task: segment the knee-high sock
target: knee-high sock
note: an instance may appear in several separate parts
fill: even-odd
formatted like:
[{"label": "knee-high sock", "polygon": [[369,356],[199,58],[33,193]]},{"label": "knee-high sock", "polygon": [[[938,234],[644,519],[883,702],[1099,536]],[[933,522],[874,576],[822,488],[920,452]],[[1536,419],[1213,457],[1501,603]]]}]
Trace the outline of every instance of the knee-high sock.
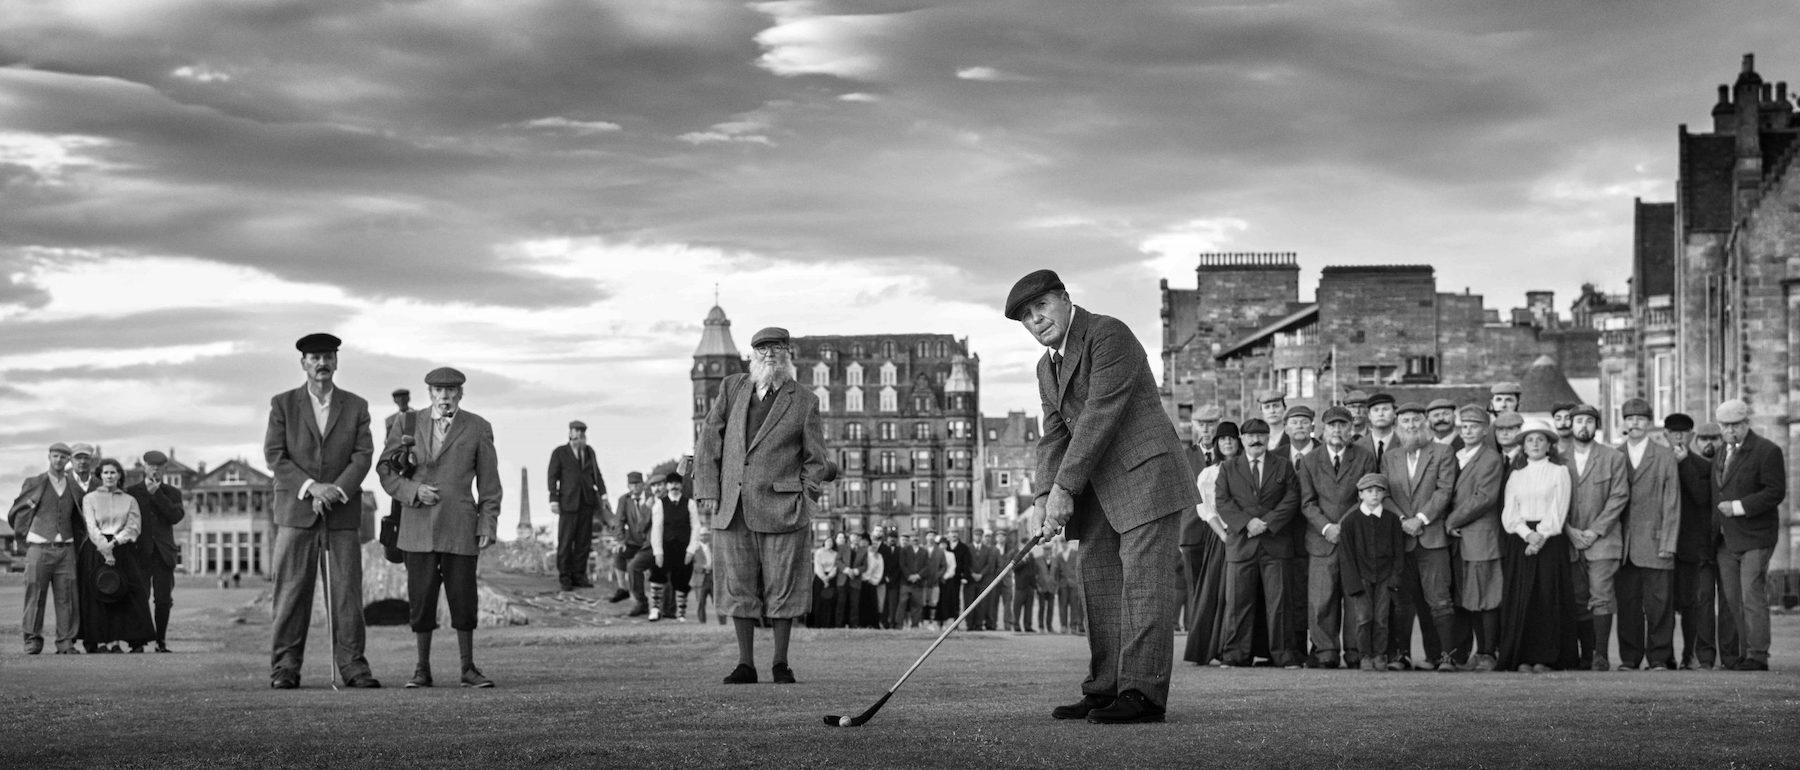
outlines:
[{"label": "knee-high sock", "polygon": [[417,667],[422,670],[428,670],[430,665],[430,655],[433,633],[429,631],[415,633],[415,638],[417,654]]},{"label": "knee-high sock", "polygon": [[171,607],[167,605],[158,605],[154,608],[155,616],[155,624],[156,634],[155,641],[160,645],[165,645]]},{"label": "knee-high sock", "polygon": [[679,618],[685,618],[686,616],[690,591],[676,590],[676,616]]},{"label": "knee-high sock", "polygon": [[773,619],[773,631],[774,645],[773,664],[784,665],[788,664],[788,653],[789,641],[794,621],[790,618]]},{"label": "knee-high sock", "polygon": [[473,668],[473,630],[465,630],[457,629],[457,635],[462,669],[466,671]]},{"label": "knee-high sock", "polygon": [[1478,622],[1474,625],[1478,638],[1478,649],[1481,654],[1494,655],[1499,637],[1500,614],[1498,610],[1486,610],[1477,612]]},{"label": "knee-high sock", "polygon": [[739,664],[754,667],[754,635],[757,622],[756,618],[737,617],[733,616],[733,621],[739,653]]}]

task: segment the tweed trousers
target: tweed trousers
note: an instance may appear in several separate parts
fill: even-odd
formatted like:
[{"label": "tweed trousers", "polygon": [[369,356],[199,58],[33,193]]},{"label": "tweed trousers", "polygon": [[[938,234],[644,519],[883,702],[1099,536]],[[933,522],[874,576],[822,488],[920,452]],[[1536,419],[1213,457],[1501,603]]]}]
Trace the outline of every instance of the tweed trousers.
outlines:
[{"label": "tweed trousers", "polygon": [[1182,590],[1180,582],[1179,517],[1174,512],[1121,533],[1114,530],[1104,515],[1095,509],[1085,516],[1078,536],[1082,553],[1082,581],[1090,657],[1090,673],[1082,685],[1083,694],[1111,697],[1135,688],[1156,704],[1167,706],[1174,655],[1174,627]]}]

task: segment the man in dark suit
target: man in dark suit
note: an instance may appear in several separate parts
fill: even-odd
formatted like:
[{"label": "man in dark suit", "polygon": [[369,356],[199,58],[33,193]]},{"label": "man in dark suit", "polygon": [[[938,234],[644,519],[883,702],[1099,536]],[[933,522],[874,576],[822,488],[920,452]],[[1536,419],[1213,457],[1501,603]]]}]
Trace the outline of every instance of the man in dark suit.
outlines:
[{"label": "man in dark suit", "polygon": [[1173,633],[1180,595],[1179,512],[1192,511],[1199,499],[1175,429],[1164,413],[1143,347],[1123,322],[1076,307],[1058,275],[1043,269],[1021,278],[1008,294],[1005,316],[1020,323],[1046,351],[1036,367],[1045,429],[1038,447],[1036,483],[1044,485],[1035,502],[1042,536],[1067,526],[1066,535],[1083,543],[1081,572],[1090,655],[1089,673],[1080,702],[1052,710],[1054,718],[1085,718],[1096,723],[1152,722],[1164,719],[1174,654]]},{"label": "man in dark suit", "polygon": [[769,618],[773,628],[774,652],[772,673],[775,683],[795,682],[787,654],[794,619],[806,614],[812,602],[809,555],[810,524],[828,475],[818,400],[795,383],[792,344],[787,330],[771,326],[753,334],[751,373],[727,376],[697,435],[693,487],[704,522],[710,518],[714,534],[714,564],[719,613],[733,616],[739,654],[738,666],[724,680],[729,684],[756,682],[753,631],[761,618]]},{"label": "man in dark suit", "polygon": [[[418,466],[410,478],[384,462],[379,469],[383,488],[403,505],[398,546],[405,556],[411,629],[415,632],[417,666],[407,688],[433,687],[430,659],[432,635],[437,627],[438,597],[441,588],[458,640],[462,686],[476,688],[494,687],[473,662],[473,635],[478,619],[476,576],[480,551],[494,544],[502,494],[492,427],[483,417],[460,408],[466,376],[456,369],[441,366],[425,375],[432,402],[429,418],[417,421],[414,435]],[[398,427],[385,438],[384,457],[402,445],[403,431]]]},{"label": "man in dark suit", "polygon": [[922,620],[926,597],[928,572],[926,550],[916,542],[913,533],[901,535],[895,558],[897,566],[894,577],[900,591],[890,608],[891,627],[901,629],[917,626]]},{"label": "man in dark suit", "polygon": [[172,604],[172,588],[179,555],[174,536],[174,526],[184,519],[185,513],[181,491],[176,487],[162,483],[161,474],[169,459],[163,452],[152,450],[142,455],[143,479],[124,490],[137,501],[141,516],[141,532],[138,542],[153,594],[156,653],[171,652],[166,643],[168,623]]},{"label": "man in dark suit", "polygon": [[1616,605],[1615,579],[1624,550],[1623,521],[1630,494],[1630,476],[1625,454],[1596,440],[1600,414],[1594,405],[1578,404],[1569,410],[1570,437],[1565,458],[1572,480],[1569,514],[1564,529],[1571,545],[1573,599],[1578,621],[1576,629],[1581,662],[1593,670],[1602,671],[1610,669],[1609,650]]},{"label": "man in dark suit", "polygon": [[1299,650],[1293,649],[1290,602],[1299,600],[1288,592],[1288,574],[1298,553],[1296,533],[1305,525],[1300,519],[1301,483],[1285,454],[1268,450],[1270,427],[1264,420],[1252,418],[1240,430],[1245,453],[1230,458],[1221,467],[1218,477],[1217,509],[1229,532],[1226,547],[1227,635],[1220,658],[1229,666],[1251,665],[1257,590],[1261,586],[1272,663],[1286,668],[1300,668]]},{"label": "man in dark suit", "polygon": [[[1452,568],[1444,522],[1450,507],[1457,470],[1455,458],[1449,446],[1436,442],[1425,421],[1426,407],[1410,401],[1395,409],[1397,428],[1379,467],[1389,481],[1389,499],[1400,512],[1407,543],[1401,578],[1401,595],[1396,600],[1388,654],[1389,670],[1434,670],[1449,657],[1444,646],[1453,636]],[[1427,658],[1414,665],[1410,658],[1414,618],[1418,618]]]},{"label": "man in dark suit", "polygon": [[1305,454],[1296,466],[1301,492],[1301,511],[1306,519],[1305,541],[1307,557],[1307,602],[1311,651],[1305,660],[1308,667],[1337,668],[1340,662],[1340,652],[1346,666],[1357,667],[1362,652],[1354,647],[1354,635],[1343,633],[1344,596],[1337,547],[1341,533],[1340,521],[1359,505],[1358,482],[1365,474],[1374,473],[1377,466],[1372,450],[1350,443],[1354,416],[1343,406],[1328,407],[1323,416],[1324,432],[1323,449]]},{"label": "man in dark suit", "polygon": [[899,596],[904,577],[899,574],[900,545],[897,530],[885,530],[877,525],[875,542],[883,567],[880,582],[876,587],[876,594],[878,610],[877,625],[881,628],[899,628],[901,621],[896,619],[899,605]]},{"label": "man in dark suit", "polygon": [[306,384],[272,397],[264,448],[267,465],[274,472],[273,518],[277,528],[274,546],[274,606],[271,686],[277,689],[297,689],[321,557],[328,561],[330,584],[326,611],[332,615],[334,666],[351,688],[379,688],[364,655],[365,630],[362,598],[361,483],[372,468],[374,449],[366,400],[335,386],[340,340],[331,334],[314,333],[296,341]]},{"label": "man in dark suit", "polygon": [[[1011,630],[1028,632],[1034,632],[1034,618],[1033,614],[1038,587],[1044,572],[1043,562],[1039,554],[1034,552],[1025,558],[1015,570],[1013,576],[1013,612],[1009,623]],[[1021,548],[1029,538],[1021,533],[1014,548]]]},{"label": "man in dark suit", "polygon": [[1716,613],[1718,528],[1714,521],[1711,493],[1712,460],[1720,440],[1721,431],[1715,422],[1697,429],[1691,417],[1680,412],[1664,417],[1664,429],[1677,460],[1681,516],[1677,541],[1673,606],[1678,615],[1683,641],[1679,665],[1683,670],[1711,669],[1718,660],[1719,642]]},{"label": "man in dark suit", "polygon": [[74,641],[80,633],[79,603],[77,596],[77,544],[85,534],[86,528],[76,484],[67,471],[72,448],[58,441],[49,447],[47,472],[24,480],[19,494],[8,510],[8,524],[26,543],[24,611],[21,623],[25,655],[40,654],[43,646],[42,629],[47,596],[53,596],[56,611],[55,654],[78,654]]},{"label": "man in dark suit", "polygon": [[592,545],[595,518],[604,515],[606,489],[594,451],[586,442],[587,425],[579,419],[569,422],[567,443],[557,446],[551,453],[547,473],[551,512],[558,517],[557,563],[560,587],[564,590],[595,586],[586,574]]},{"label": "man in dark suit", "polygon": [[[966,590],[967,596],[965,602],[973,601],[992,583],[1003,565],[1002,554],[996,545],[994,532],[981,532],[980,540],[970,548],[972,560],[969,571],[972,583]],[[979,606],[972,618],[979,617],[980,623],[971,622],[971,630],[996,631],[996,606],[1001,590],[995,589]]]},{"label": "man in dark suit", "polygon": [[1736,670],[1768,671],[1770,624],[1767,579],[1769,561],[1781,532],[1778,508],[1785,497],[1787,465],[1779,448],[1750,429],[1748,404],[1735,398],[1720,404],[1715,413],[1725,442],[1723,457],[1712,473],[1712,498],[1722,536],[1717,553],[1726,612],[1743,646],[1743,655]]},{"label": "man in dark suit", "polygon": [[1396,399],[1391,395],[1386,393],[1377,393],[1368,397],[1366,404],[1366,431],[1357,438],[1357,442],[1370,450],[1375,456],[1379,465],[1395,441],[1395,429],[1397,417]]},{"label": "man in dark suit", "polygon": [[1673,573],[1681,520],[1678,461],[1671,449],[1651,439],[1652,411],[1646,399],[1632,397],[1620,407],[1627,434],[1625,449],[1629,475],[1629,500],[1624,522],[1624,549],[1617,578],[1619,658],[1621,670],[1636,670],[1641,662],[1652,669],[1675,668],[1673,642],[1675,618],[1672,608]]}]

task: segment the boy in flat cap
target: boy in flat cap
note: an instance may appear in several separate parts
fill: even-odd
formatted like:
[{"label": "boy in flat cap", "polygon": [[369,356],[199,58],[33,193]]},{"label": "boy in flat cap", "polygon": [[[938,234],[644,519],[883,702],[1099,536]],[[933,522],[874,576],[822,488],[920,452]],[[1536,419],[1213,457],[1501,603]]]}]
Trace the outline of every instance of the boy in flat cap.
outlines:
[{"label": "boy in flat cap", "polygon": [[1715,413],[1726,446],[1713,474],[1712,497],[1723,537],[1717,556],[1726,612],[1743,646],[1743,657],[1736,670],[1767,671],[1770,645],[1770,618],[1767,585],[1768,566],[1773,550],[1782,534],[1778,509],[1786,495],[1786,464],[1781,449],[1749,428],[1750,410],[1745,401],[1733,399],[1720,403]]},{"label": "boy in flat cap", "polygon": [[271,688],[297,689],[311,613],[314,586],[322,559],[327,559],[330,579],[326,610],[332,617],[334,666],[351,688],[379,688],[364,656],[365,630],[362,599],[361,488],[375,457],[367,401],[335,385],[340,339],[327,333],[305,335],[296,344],[306,384],[273,397],[264,443],[265,459],[275,477],[273,518],[277,528],[274,547],[275,586]]},{"label": "boy in flat cap", "polygon": [[693,492],[703,518],[713,529],[713,563],[718,613],[732,617],[739,651],[737,667],[723,680],[729,685],[757,682],[754,660],[754,630],[760,619],[768,617],[773,627],[772,677],[777,684],[796,682],[788,656],[793,621],[809,611],[812,600],[809,530],[828,473],[818,398],[796,384],[791,339],[786,329],[768,326],[752,336],[751,372],[727,376],[698,433],[694,464]]},{"label": "boy in flat cap", "polygon": [[1365,473],[1356,483],[1359,503],[1343,514],[1339,549],[1343,555],[1337,562],[1346,599],[1347,624],[1357,647],[1366,652],[1359,663],[1361,671],[1382,671],[1387,661],[1381,651],[1391,648],[1389,623],[1394,604],[1400,597],[1398,581],[1403,562],[1404,538],[1400,515],[1387,500],[1387,479],[1382,473]]},{"label": "boy in flat cap", "polygon": [[558,518],[557,564],[560,588],[565,591],[594,586],[587,569],[591,552],[595,518],[605,516],[606,489],[595,451],[586,442],[587,425],[578,419],[568,423],[567,441],[552,450],[546,475],[548,485],[550,512]]},{"label": "boy in flat cap", "polygon": [[[441,367],[426,374],[432,406],[428,418],[417,422],[413,436],[418,465],[411,477],[385,463],[379,468],[383,487],[403,505],[398,543],[407,571],[410,625],[415,634],[418,662],[407,688],[433,687],[430,657],[432,635],[437,626],[439,593],[442,589],[459,645],[462,687],[488,688],[494,685],[473,663],[473,635],[478,619],[476,575],[480,551],[494,544],[502,497],[492,426],[483,417],[460,408],[466,377],[457,369]],[[402,446],[403,433],[397,429],[387,437],[384,456]]]},{"label": "boy in flat cap", "polygon": [[49,447],[47,471],[26,479],[9,509],[7,520],[14,533],[23,533],[26,554],[23,616],[21,624],[25,655],[39,654],[44,646],[42,632],[46,598],[53,596],[56,609],[55,654],[78,654],[75,640],[80,631],[79,603],[77,599],[77,544],[86,533],[85,520],[81,513],[81,495],[66,469],[72,448],[58,441]]},{"label": "boy in flat cap", "polygon": [[1142,346],[1124,322],[1076,307],[1059,277],[1051,270],[1038,270],[1020,279],[1009,293],[1004,315],[1020,324],[1044,350],[1035,370],[1045,419],[1037,459],[1039,534],[1047,538],[1066,525],[1065,537],[1080,541],[1082,592],[1090,660],[1081,701],[1052,709],[1054,719],[1084,718],[1093,723],[1159,722],[1164,720],[1174,656],[1173,635],[1180,596],[1179,513],[1193,510],[1200,500],[1177,434],[1165,414]]},{"label": "boy in flat cap", "polygon": [[169,459],[163,452],[152,450],[142,456],[142,479],[124,490],[137,501],[141,515],[141,532],[138,540],[142,561],[146,568],[153,597],[155,636],[155,650],[159,653],[171,652],[166,643],[167,631],[172,604],[172,588],[179,554],[174,535],[174,527],[185,518],[182,494],[178,488],[162,483],[162,473]]}]

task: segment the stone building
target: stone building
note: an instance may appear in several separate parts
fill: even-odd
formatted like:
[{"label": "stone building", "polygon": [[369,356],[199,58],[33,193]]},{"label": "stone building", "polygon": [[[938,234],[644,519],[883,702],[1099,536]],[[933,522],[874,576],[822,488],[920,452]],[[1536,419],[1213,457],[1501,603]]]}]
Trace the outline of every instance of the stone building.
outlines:
[{"label": "stone building", "polygon": [[[1784,82],[1766,83],[1755,68],[1753,55],[1746,54],[1734,84],[1719,86],[1710,131],[1692,133],[1685,123],[1677,132],[1678,174],[1674,203],[1636,201],[1631,319],[1640,342],[1636,363],[1637,391],[1657,405],[1707,419],[1721,400],[1740,397],[1752,406],[1752,429],[1781,447],[1789,460],[1789,490],[1800,489],[1800,466],[1794,451],[1800,444],[1800,399],[1795,392],[1800,336],[1800,140],[1800,116]],[[1782,513],[1791,528],[1772,559],[1775,569],[1789,568],[1800,533],[1791,527],[1792,491]]]},{"label": "stone building", "polygon": [[274,478],[240,458],[227,461],[210,470],[201,467],[197,477],[183,492],[187,515],[175,530],[175,539],[182,552],[181,570],[189,574],[229,576],[235,573],[266,577],[272,575],[274,535],[272,501]]},{"label": "stone building", "polygon": [[1029,508],[1036,491],[1034,483],[1037,444],[1040,437],[1038,418],[1023,411],[1009,411],[1005,417],[982,417],[980,456],[983,469],[982,484],[983,507],[977,525],[985,528],[1016,529],[1020,522],[1019,516]]},{"label": "stone building", "polygon": [[1298,301],[1298,263],[1293,253],[1204,254],[1199,257],[1196,289],[1174,289],[1162,281],[1164,406],[1185,434],[1187,418],[1198,405],[1219,404],[1230,421],[1256,415],[1256,393],[1270,388],[1285,391],[1290,404],[1306,404],[1319,410],[1352,389],[1398,391],[1404,388],[1424,394],[1454,386],[1475,387],[1501,380],[1519,380],[1533,363],[1547,355],[1580,390],[1598,377],[1598,331],[1562,320],[1555,311],[1552,292],[1531,292],[1525,308],[1513,310],[1506,321],[1477,294],[1439,292],[1433,268],[1427,265],[1332,266],[1324,268],[1313,302]]},{"label": "stone building", "polygon": [[[967,534],[976,524],[979,358],[969,353],[967,341],[948,334],[915,334],[799,336],[792,339],[798,384],[818,396],[829,458],[839,466],[840,474],[813,525],[818,532],[842,531],[861,532],[875,525],[909,531],[958,529]],[[725,311],[715,306],[708,315],[692,373],[696,433],[725,376],[749,369],[731,339]]]}]

